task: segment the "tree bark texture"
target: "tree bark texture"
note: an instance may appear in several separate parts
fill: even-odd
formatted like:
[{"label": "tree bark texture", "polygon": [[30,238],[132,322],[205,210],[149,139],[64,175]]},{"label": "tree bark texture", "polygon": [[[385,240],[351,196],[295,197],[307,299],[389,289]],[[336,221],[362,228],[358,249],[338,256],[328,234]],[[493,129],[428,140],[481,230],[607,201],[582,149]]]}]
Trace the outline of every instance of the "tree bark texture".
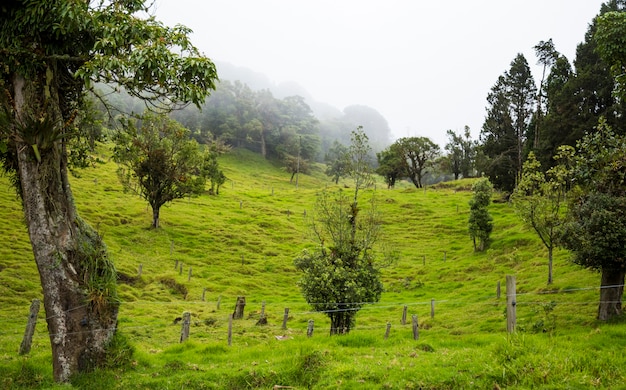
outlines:
[{"label": "tree bark texture", "polygon": [[625,272],[624,268],[618,269],[605,269],[603,268],[601,272],[601,280],[600,301],[598,309],[598,319],[604,321],[605,321],[622,314],[622,297],[624,288]]},{"label": "tree bark texture", "polygon": [[107,257],[105,247],[97,233],[78,217],[69,184],[67,170],[67,158],[62,136],[64,121],[55,87],[45,75],[27,79],[20,75],[14,75],[11,88],[14,109],[13,128],[19,183],[27,227],[43,290],[45,311],[52,351],[54,379],[60,382],[68,381],[72,375],[97,366],[105,356],[106,348],[116,329],[118,302],[110,299],[109,293],[115,294],[115,287],[110,291],[99,288],[98,283],[102,276],[116,272]]}]

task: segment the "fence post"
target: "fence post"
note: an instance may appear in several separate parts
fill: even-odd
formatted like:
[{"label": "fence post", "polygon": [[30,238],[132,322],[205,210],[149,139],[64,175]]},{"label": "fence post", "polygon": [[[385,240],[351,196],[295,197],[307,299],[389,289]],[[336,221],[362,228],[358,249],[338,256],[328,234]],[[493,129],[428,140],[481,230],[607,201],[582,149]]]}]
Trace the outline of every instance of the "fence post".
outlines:
[{"label": "fence post", "polygon": [[180,262],[179,271],[179,275],[182,275],[183,268],[183,264],[184,263]]},{"label": "fence post", "polygon": [[500,299],[501,295],[501,282],[499,281],[497,282],[496,293],[497,299]]},{"label": "fence post", "polygon": [[427,256],[423,255],[423,265],[425,265],[425,261],[426,257]]},{"label": "fence post", "polygon": [[245,300],[245,296],[238,296],[235,308],[233,315],[233,319],[242,319],[244,315]]},{"label": "fence post", "polygon": [[256,324],[257,325],[267,325],[267,319],[265,315],[265,310],[266,302],[264,301],[263,300],[262,304],[260,317]]},{"label": "fence post", "polygon": [[391,327],[391,323],[389,322],[387,322],[385,334],[385,339],[388,339],[390,332]]},{"label": "fence post", "polygon": [[202,298],[203,303],[205,300],[205,296],[207,288],[205,287],[204,289],[203,287]]},{"label": "fence post", "polygon": [[507,332],[512,334],[515,330],[516,324],[516,281],[515,276],[507,275],[506,278],[506,284],[507,306]]},{"label": "fence post", "polygon": [[32,342],[32,338],[34,333],[37,320],[38,313],[40,306],[40,301],[37,299],[33,299],[30,308],[30,312],[28,322],[25,330],[24,337],[20,346],[19,353],[21,355],[28,354],[30,351]]},{"label": "fence post", "polygon": [[221,295],[219,296],[218,297],[216,308],[218,310],[220,309],[221,299]]},{"label": "fence post", "polygon": [[314,320],[309,320],[308,322],[307,333],[307,337],[312,337],[314,329]]},{"label": "fence post", "polygon": [[188,273],[188,282],[189,282],[192,276],[192,268],[190,265]]},{"label": "fence post", "polygon": [[407,315],[408,306],[405,305],[403,309],[402,317],[401,322],[402,325],[406,325],[406,321]]},{"label": "fence post", "polygon": [[231,314],[229,314],[228,331],[228,346],[231,346],[232,344],[232,333],[233,315]]},{"label": "fence post", "polygon": [[190,312],[183,312],[183,317],[181,333],[180,341],[181,343],[187,340],[189,336],[190,326]]},{"label": "fence post", "polygon": [[435,300],[433,297],[431,300],[431,318],[434,318],[435,314]]},{"label": "fence post", "polygon": [[282,327],[282,329],[287,329],[287,322],[289,314],[289,308],[285,308],[283,320]]},{"label": "fence post", "polygon": [[174,268],[175,270],[178,269],[179,262],[178,258],[175,262],[175,266]]},{"label": "fence post", "polygon": [[142,264],[139,264],[138,271],[138,277],[141,277],[142,273]]},{"label": "fence post", "polygon": [[413,336],[414,340],[418,340],[419,338],[418,318],[417,316],[418,315],[412,315],[412,324]]}]

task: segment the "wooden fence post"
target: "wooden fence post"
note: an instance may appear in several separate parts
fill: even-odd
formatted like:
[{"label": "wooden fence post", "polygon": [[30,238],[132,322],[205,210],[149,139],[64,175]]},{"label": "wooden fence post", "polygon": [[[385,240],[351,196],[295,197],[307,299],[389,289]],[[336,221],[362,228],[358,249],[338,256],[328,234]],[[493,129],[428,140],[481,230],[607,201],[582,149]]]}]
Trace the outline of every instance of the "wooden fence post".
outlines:
[{"label": "wooden fence post", "polygon": [[402,325],[406,325],[407,314],[408,306],[405,305],[403,309],[402,317],[401,322]]},{"label": "wooden fence post", "polygon": [[418,315],[412,315],[412,324],[413,336],[414,340],[418,340],[419,338],[418,318],[417,316]]},{"label": "wooden fence post", "polygon": [[501,282],[499,281],[497,282],[496,293],[497,299],[500,299],[501,295]]},{"label": "wooden fence post", "polygon": [[233,315],[231,314],[229,314],[228,331],[228,345],[231,346],[232,344],[232,333]]},{"label": "wooden fence post", "polygon": [[25,330],[24,337],[20,346],[19,353],[21,355],[28,354],[30,351],[32,342],[32,338],[34,333],[37,320],[38,313],[40,306],[40,301],[37,299],[33,299],[30,308],[30,312],[28,322]]},{"label": "wooden fence post", "polygon": [[220,309],[221,299],[221,295],[219,296],[218,297],[216,308],[218,310]]},{"label": "wooden fence post", "polygon": [[282,327],[282,329],[287,329],[287,322],[289,314],[289,308],[285,308],[283,320]]},{"label": "wooden fence post", "polygon": [[182,275],[183,268],[183,264],[184,263],[180,262],[179,271],[179,275]]},{"label": "wooden fence post", "polygon": [[314,320],[309,320],[308,322],[307,333],[307,337],[312,337],[314,329]]},{"label": "wooden fence post", "polygon": [[423,255],[423,265],[425,265],[425,261],[426,257],[427,256]]},{"label": "wooden fence post", "polygon": [[188,273],[188,282],[189,282],[192,276],[192,268],[190,265]]},{"label": "wooden fence post", "polygon": [[175,266],[174,268],[175,270],[178,269],[179,262],[178,258],[175,262]]},{"label": "wooden fence post", "polygon": [[205,300],[205,296],[207,288],[203,288],[202,297],[202,298],[203,303]]},{"label": "wooden fence post", "polygon": [[181,343],[187,340],[189,336],[190,326],[190,312],[184,312],[183,315],[182,325],[180,341]]},{"label": "wooden fence post", "polygon": [[260,317],[256,324],[257,325],[267,325],[267,319],[265,315],[265,310],[266,302],[264,301],[263,300],[262,304]]},{"label": "wooden fence post", "polygon": [[233,315],[233,319],[242,319],[244,315],[245,300],[245,296],[238,296],[235,308]]},{"label": "wooden fence post", "polygon": [[433,297],[431,300],[431,318],[434,318],[435,314],[435,300]]},{"label": "wooden fence post", "polygon": [[385,334],[384,338],[387,339],[388,339],[390,332],[391,327],[391,323],[389,322],[387,322]]},{"label": "wooden fence post", "polygon": [[506,278],[506,284],[507,306],[507,332],[512,334],[515,330],[516,324],[516,281],[515,276],[507,275]]}]

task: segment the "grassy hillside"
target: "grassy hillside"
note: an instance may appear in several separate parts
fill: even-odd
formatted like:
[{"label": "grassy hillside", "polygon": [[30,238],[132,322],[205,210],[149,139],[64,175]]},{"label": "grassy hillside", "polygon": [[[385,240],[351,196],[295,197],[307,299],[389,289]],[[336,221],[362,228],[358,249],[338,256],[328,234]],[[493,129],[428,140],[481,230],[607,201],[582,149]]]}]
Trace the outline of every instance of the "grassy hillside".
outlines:
[{"label": "grassy hillside", "polygon": [[[537,237],[522,226],[508,203],[495,203],[490,207],[495,226],[489,250],[475,254],[466,230],[472,181],[464,180],[419,190],[405,183],[390,191],[380,185],[365,196],[375,196],[384,220],[385,244],[399,253],[399,261],[383,271],[385,290],[379,303],[367,305],[358,313],[356,326],[348,336],[328,336],[329,322],[323,314],[310,312],[297,287],[298,275],[292,261],[304,248],[315,245],[308,227],[317,192],[326,187],[337,191],[349,182],[332,185],[320,170],[299,177],[297,189],[283,170],[247,151],[234,151],[220,160],[228,180],[217,197],[208,195],[177,201],[161,210],[161,229],[150,230],[151,209],[137,197],[123,192],[115,174],[115,165],[102,150],[103,163],[71,180],[80,215],[101,232],[120,275],[119,293],[122,300],[118,330],[136,350],[131,363],[76,378],[72,387],[89,389],[134,388],[176,389],[271,388],[276,384],[296,388],[388,388],[393,389],[444,388],[620,388],[626,381],[626,325],[622,322],[606,324],[595,321],[600,276],[567,263],[567,252],[555,253],[554,284],[547,287],[547,254]],[[0,181],[1,244],[0,249],[0,383],[3,388],[67,388],[52,383],[50,350],[43,311],[40,316],[30,356],[17,356],[32,299],[43,297],[20,207],[13,190],[4,177]],[[518,332],[510,337],[505,331],[505,275],[517,276]],[[227,341],[228,316],[233,310],[237,296],[246,296],[245,319],[234,322],[231,347]],[[193,316],[189,341],[179,343],[181,326],[176,320],[186,310]],[[413,340],[411,317],[414,313],[419,319],[419,340]],[[263,303],[268,320],[267,326],[256,326]],[[313,338],[305,337],[310,319],[316,323]],[[282,328],[284,309],[289,308],[287,329]],[[406,326],[400,322],[405,305],[409,314]],[[496,298],[497,282],[502,283],[502,297]],[[384,338],[388,322],[391,326],[389,337]],[[431,318],[431,302],[436,310]]]}]

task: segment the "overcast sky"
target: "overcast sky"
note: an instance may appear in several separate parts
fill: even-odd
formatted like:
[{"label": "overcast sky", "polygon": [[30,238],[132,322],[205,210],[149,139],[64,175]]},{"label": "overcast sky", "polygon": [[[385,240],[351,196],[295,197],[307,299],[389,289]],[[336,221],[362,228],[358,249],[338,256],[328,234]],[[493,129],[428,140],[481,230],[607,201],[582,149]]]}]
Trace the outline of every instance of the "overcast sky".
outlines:
[{"label": "overcast sky", "polygon": [[476,139],[484,120],[487,94],[499,76],[508,70],[517,53],[523,53],[532,69],[536,82],[541,79],[541,68],[537,67],[533,47],[540,41],[552,38],[557,50],[573,62],[577,44],[583,41],[588,26],[604,1],[596,0],[306,0],[156,0],[155,16],[167,25],[183,24],[193,29],[193,43],[208,57],[265,74],[275,83],[295,81],[309,91],[315,100],[331,104],[342,110],[348,105],[361,104],[374,108],[387,119],[394,137],[409,136],[427,136],[442,147],[447,142],[446,129],[462,132],[465,125],[469,125]]}]

